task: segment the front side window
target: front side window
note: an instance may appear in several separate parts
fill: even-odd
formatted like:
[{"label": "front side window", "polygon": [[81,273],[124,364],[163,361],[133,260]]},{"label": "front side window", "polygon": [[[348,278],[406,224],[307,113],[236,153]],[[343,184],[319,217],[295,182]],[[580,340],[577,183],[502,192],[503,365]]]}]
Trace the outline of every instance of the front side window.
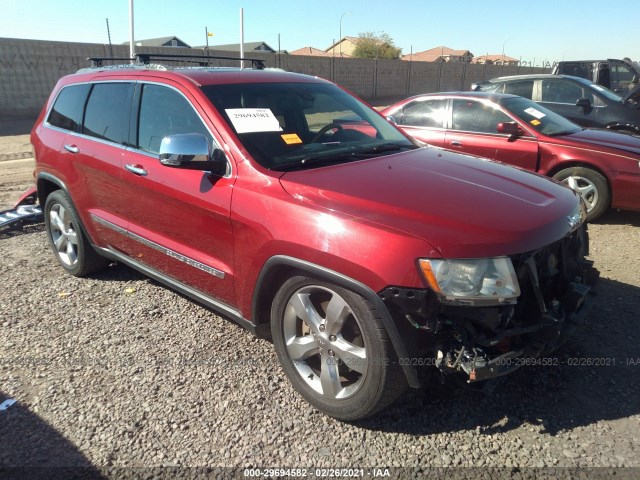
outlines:
[{"label": "front side window", "polygon": [[562,103],[575,105],[578,99],[587,98],[593,103],[594,99],[592,93],[579,84],[563,79],[542,79],[542,85],[541,102]]},{"label": "front side window", "polygon": [[137,148],[155,154],[159,153],[160,145],[163,137],[177,134],[198,133],[207,137],[209,144],[213,146],[213,138],[192,106],[185,97],[174,89],[160,85],[150,84],[143,85],[139,116]]},{"label": "front side window", "polygon": [[433,99],[431,100],[417,100],[408,104],[402,109],[402,113],[397,120],[399,125],[436,128],[442,128],[445,120],[447,100]]},{"label": "front side window", "polygon": [[512,121],[509,117],[498,109],[497,106],[486,104],[477,101],[461,99],[456,99],[453,101],[452,124],[452,128],[456,130],[483,133],[490,133],[497,134],[497,127],[498,123]]},{"label": "front side window", "polygon": [[82,132],[87,135],[120,144],[126,145],[128,141],[130,110],[133,91],[133,83],[98,83],[93,85],[87,104]]},{"label": "front side window", "polygon": [[201,88],[254,159],[265,168],[280,170],[302,169],[359,160],[392,153],[417,146],[395,127],[369,107],[333,84],[300,82],[253,83],[210,85]]},{"label": "front side window", "polygon": [[47,122],[53,126],[78,133],[81,131],[83,109],[90,88],[90,84],[81,84],[64,87],[60,92],[51,110]]}]

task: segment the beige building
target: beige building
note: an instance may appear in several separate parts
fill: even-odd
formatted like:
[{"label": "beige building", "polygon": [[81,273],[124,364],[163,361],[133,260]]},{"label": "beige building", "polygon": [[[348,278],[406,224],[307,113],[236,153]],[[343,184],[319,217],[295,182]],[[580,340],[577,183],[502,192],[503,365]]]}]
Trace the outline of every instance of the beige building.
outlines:
[{"label": "beige building", "polygon": [[401,60],[414,61],[437,62],[461,63],[459,62],[469,63],[473,60],[473,54],[467,50],[455,50],[445,46],[439,46],[434,48],[423,51],[401,56]]},{"label": "beige building", "polygon": [[488,54],[473,58],[473,63],[482,64],[505,65],[518,65],[519,61],[516,59],[502,54],[494,55],[488,55]]},{"label": "beige building", "polygon": [[350,57],[354,51],[359,40],[359,37],[352,37],[346,36],[339,41],[335,43],[324,51],[330,55],[328,56],[335,56]]},{"label": "beige building", "polygon": [[323,50],[318,49],[310,46],[306,46],[296,50],[289,52],[289,54],[294,55],[306,55],[311,56],[330,57],[331,54]]}]

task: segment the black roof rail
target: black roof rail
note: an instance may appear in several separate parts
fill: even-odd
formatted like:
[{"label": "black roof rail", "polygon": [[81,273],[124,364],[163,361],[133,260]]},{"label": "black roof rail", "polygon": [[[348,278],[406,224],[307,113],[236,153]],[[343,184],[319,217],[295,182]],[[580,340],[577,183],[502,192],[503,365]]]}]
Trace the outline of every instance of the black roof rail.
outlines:
[{"label": "black roof rail", "polygon": [[[162,59],[179,62],[190,63],[195,63],[203,67],[210,66],[210,60],[220,60],[247,61],[252,63],[252,68],[259,70],[265,69],[264,60],[251,58],[243,58],[223,56],[195,55],[173,54],[145,53],[136,53],[136,62],[143,64],[148,64],[155,59]],[[131,62],[132,59],[127,57],[89,57],[88,60],[92,61],[91,68],[103,67],[103,62],[108,60],[115,61],[124,61]]]},{"label": "black roof rail", "polygon": [[103,61],[107,60],[120,61],[124,61],[131,62],[132,59],[128,57],[90,57],[86,59],[90,61],[91,61],[91,66],[92,68],[101,67],[103,66]]}]

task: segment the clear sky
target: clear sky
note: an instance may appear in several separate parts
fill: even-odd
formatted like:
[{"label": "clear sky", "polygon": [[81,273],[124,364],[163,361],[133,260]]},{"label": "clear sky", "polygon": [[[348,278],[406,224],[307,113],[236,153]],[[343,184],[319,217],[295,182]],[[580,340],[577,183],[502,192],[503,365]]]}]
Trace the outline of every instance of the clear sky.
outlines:
[{"label": "clear sky", "polygon": [[[277,50],[279,37],[281,49],[292,50],[307,46],[325,49],[339,38],[341,25],[343,36],[356,36],[363,32],[388,33],[404,54],[443,45],[456,49],[469,50],[475,55],[504,53],[521,60],[538,64],[565,59],[610,58],[628,57],[640,62],[640,44],[637,21],[640,4],[639,0],[617,0],[612,4],[598,0],[513,0],[484,2],[467,0],[344,0],[340,2],[301,0],[170,0],[134,0],[135,39],[142,39],[175,35],[192,46],[204,45],[206,27],[216,35],[209,38],[210,45],[239,42],[239,10],[244,7],[245,41],[264,41]],[[116,44],[129,41],[129,0],[0,0],[0,37],[25,38],[47,40],[108,43],[105,18],[109,19],[112,43]]]}]

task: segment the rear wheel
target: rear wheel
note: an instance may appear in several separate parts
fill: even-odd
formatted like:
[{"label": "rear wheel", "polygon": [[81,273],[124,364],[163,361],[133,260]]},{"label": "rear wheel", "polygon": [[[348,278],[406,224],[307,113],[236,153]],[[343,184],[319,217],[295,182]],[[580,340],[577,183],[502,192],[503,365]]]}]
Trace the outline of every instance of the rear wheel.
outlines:
[{"label": "rear wheel", "polygon": [[76,276],[83,276],[103,268],[109,264],[108,260],[98,255],[88,241],[81,227],[79,219],[67,195],[61,189],[53,192],[47,197],[44,210],[45,225],[49,241],[58,262],[70,274]]},{"label": "rear wheel", "polygon": [[607,209],[609,205],[611,196],[609,186],[606,179],[598,172],[592,169],[584,167],[572,167],[560,171],[552,177],[575,190],[584,200],[587,208],[587,221],[591,222],[601,216]]},{"label": "rear wheel", "polygon": [[343,420],[357,420],[371,415],[393,402],[404,390],[406,383],[403,373],[394,357],[387,333],[375,308],[363,297],[343,288],[307,277],[298,276],[287,280],[277,293],[272,306],[271,328],[274,345],[282,367],[294,387],[308,402],[321,411],[333,417]]}]

